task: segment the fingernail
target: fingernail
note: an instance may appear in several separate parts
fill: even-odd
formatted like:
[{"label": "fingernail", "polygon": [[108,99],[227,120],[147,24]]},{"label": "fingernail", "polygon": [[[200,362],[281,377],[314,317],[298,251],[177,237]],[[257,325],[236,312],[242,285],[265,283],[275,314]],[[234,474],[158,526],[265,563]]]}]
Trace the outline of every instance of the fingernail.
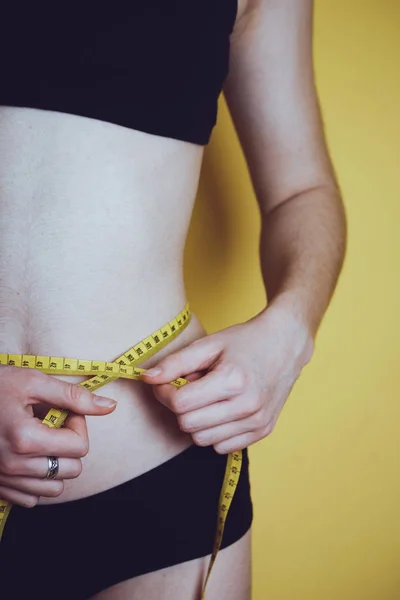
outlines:
[{"label": "fingernail", "polygon": [[93,400],[98,406],[105,407],[112,407],[116,405],[117,401],[114,400],[109,398],[93,395]]},{"label": "fingernail", "polygon": [[151,377],[155,376],[161,373],[161,369],[159,368],[153,368],[146,370],[146,372],[144,374]]}]

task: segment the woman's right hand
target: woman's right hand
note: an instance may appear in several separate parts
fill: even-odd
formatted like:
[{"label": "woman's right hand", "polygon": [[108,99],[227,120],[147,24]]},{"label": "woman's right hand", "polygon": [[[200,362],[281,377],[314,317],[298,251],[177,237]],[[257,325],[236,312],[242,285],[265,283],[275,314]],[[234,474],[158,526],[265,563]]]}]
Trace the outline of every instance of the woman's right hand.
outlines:
[{"label": "woman's right hand", "polygon": [[[55,497],[61,495],[64,485],[62,480],[74,478],[80,475],[82,469],[81,460],[88,452],[89,443],[85,419],[84,415],[107,415],[116,408],[116,400],[99,396],[76,384],[69,383],[43,373],[37,370],[4,365],[0,367],[0,498],[26,507],[36,506],[40,496]],[[67,417],[63,429],[50,428],[34,416],[33,406],[38,404],[70,410],[71,414]],[[59,460],[59,473],[54,480],[45,479],[48,469],[48,456],[56,456]]]}]

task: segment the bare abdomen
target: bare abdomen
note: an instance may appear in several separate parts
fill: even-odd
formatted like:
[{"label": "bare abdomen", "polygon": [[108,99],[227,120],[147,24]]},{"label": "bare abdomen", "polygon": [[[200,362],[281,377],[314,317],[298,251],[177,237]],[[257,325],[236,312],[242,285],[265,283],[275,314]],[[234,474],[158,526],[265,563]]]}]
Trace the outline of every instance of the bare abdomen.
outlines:
[{"label": "bare abdomen", "polygon": [[[150,135],[89,119],[38,110],[0,107],[0,352],[41,354],[103,360],[112,360],[177,314],[186,302],[182,271],[182,255],[199,175],[202,148],[194,145]],[[174,416],[156,402],[149,387],[137,382],[117,381],[106,386],[101,393],[120,400],[114,415],[88,418],[91,449],[84,461],[84,470],[80,478],[69,483],[63,495],[54,501],[62,501],[101,491],[137,475],[174,455],[190,443],[190,439],[178,430]],[[164,350],[163,355],[205,333],[195,318],[185,332]]]}]

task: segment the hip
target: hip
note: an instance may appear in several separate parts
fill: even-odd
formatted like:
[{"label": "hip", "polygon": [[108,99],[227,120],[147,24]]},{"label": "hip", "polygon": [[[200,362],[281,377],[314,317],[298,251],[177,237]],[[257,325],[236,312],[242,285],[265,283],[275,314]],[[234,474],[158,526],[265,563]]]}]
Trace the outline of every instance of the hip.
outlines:
[{"label": "hip", "polygon": [[[125,379],[118,379],[110,382],[102,388],[101,394],[117,400],[117,408],[112,414],[102,417],[86,417],[89,437],[89,452],[83,460],[83,471],[77,479],[65,481],[64,492],[57,498],[40,499],[42,504],[57,503],[89,496],[106,490],[138,476],[173,457],[191,444],[190,436],[180,431],[175,415],[157,401],[152,391],[152,387],[142,382]],[[79,353],[80,333],[76,331],[76,352],[65,352],[61,345],[59,352],[44,352],[43,346],[39,343],[32,344],[30,349],[17,349],[16,353],[46,355],[109,361],[114,360],[140,340],[137,335],[117,351],[108,349],[105,339],[102,344],[102,349],[97,348],[93,355]],[[192,315],[190,322],[180,334],[154,356],[139,364],[145,368],[153,366],[164,356],[192,342],[206,333],[196,316]],[[151,319],[144,338],[173,318],[180,310],[175,310],[173,314],[164,319],[164,323],[156,316]],[[56,375],[56,377],[76,383],[84,381],[86,377]],[[49,407],[39,406],[37,416],[43,418]],[[7,344],[1,343],[1,352],[16,352],[11,348],[4,348]]]}]

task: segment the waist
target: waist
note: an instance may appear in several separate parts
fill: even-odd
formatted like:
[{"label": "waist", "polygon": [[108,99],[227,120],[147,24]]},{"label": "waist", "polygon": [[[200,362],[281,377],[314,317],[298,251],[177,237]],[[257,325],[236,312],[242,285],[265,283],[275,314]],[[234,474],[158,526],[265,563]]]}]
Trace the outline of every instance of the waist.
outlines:
[{"label": "waist", "polygon": [[[118,406],[113,414],[103,418],[86,417],[90,443],[90,451],[83,461],[83,473],[78,479],[66,481],[63,494],[59,498],[41,499],[40,503],[57,503],[76,499],[98,493],[135,477],[153,468],[178,454],[192,443],[189,435],[180,431],[175,416],[157,401],[152,392],[152,388],[142,382],[119,379],[108,383],[102,390],[102,394],[118,400]],[[206,333],[196,316],[192,314],[190,323],[180,334],[154,356],[142,362],[140,366],[150,367],[166,355],[185,346]],[[47,412],[49,407],[37,405],[35,409],[36,415],[42,419]],[[59,378],[78,383],[87,378],[55,375]],[[146,332],[146,336],[162,325],[159,316],[154,316],[154,322],[159,324]],[[80,345],[81,338],[78,332],[76,338],[76,348]],[[117,354],[122,354],[128,347],[121,348]],[[131,340],[130,345],[141,340]],[[74,356],[82,357],[78,351]],[[71,356],[64,352],[59,355]]]}]

